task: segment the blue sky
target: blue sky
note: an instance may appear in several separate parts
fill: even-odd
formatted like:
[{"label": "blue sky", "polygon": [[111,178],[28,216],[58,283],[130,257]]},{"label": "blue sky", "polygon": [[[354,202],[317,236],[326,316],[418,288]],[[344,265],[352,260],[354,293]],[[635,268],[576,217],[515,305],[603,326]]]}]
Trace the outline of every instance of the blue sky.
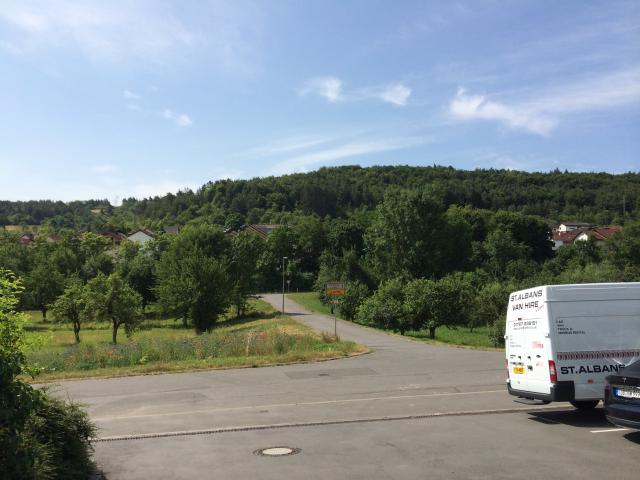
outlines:
[{"label": "blue sky", "polygon": [[321,166],[397,164],[519,169],[623,172],[640,170],[640,2],[634,1],[344,1],[134,1],[0,0],[0,199],[71,199],[141,197],[200,186],[209,180],[263,176],[315,170]]}]

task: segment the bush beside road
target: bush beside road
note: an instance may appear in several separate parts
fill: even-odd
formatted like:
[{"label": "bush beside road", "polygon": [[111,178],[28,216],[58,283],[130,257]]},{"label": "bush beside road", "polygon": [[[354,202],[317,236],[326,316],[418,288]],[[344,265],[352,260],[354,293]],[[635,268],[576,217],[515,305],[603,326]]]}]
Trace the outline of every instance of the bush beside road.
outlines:
[{"label": "bush beside road", "polygon": [[[426,329],[420,330],[410,330],[405,332],[404,336],[429,343],[443,343],[458,346],[482,348],[495,348],[490,336],[489,327],[483,326],[479,326],[472,329],[464,326],[456,327],[445,327],[437,329],[434,340],[429,338],[429,333]],[[331,315],[330,306],[323,303],[318,296],[317,292],[302,292],[288,294],[287,296],[306,309],[310,311],[327,315]],[[339,314],[336,317],[341,318]]]}]

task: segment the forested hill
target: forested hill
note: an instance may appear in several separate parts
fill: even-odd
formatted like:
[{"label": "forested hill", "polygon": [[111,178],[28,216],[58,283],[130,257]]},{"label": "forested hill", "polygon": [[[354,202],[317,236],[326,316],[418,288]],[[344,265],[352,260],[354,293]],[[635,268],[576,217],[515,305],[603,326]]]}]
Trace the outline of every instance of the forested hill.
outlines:
[{"label": "forested hill", "polygon": [[[105,201],[93,201],[64,203],[47,201],[14,202],[0,201],[0,225],[15,224],[44,224],[53,227],[88,228],[132,228],[141,224],[154,225],[183,224],[199,220],[229,226],[245,223],[276,222],[282,221],[283,212],[297,212],[322,216],[341,217],[358,208],[372,208],[382,201],[385,191],[390,188],[418,189],[429,186],[437,191],[446,205],[457,204],[496,211],[503,209],[538,215],[551,221],[576,220],[599,224],[624,223],[625,218],[640,218],[640,174],[575,173],[569,172],[530,173],[506,170],[481,169],[470,171],[438,166],[428,167],[395,166],[362,168],[357,165],[322,169],[310,173],[242,180],[224,180],[207,183],[195,192],[189,190],[142,200],[126,199],[120,208],[113,208]],[[100,215],[95,213],[95,206],[107,206]]]}]

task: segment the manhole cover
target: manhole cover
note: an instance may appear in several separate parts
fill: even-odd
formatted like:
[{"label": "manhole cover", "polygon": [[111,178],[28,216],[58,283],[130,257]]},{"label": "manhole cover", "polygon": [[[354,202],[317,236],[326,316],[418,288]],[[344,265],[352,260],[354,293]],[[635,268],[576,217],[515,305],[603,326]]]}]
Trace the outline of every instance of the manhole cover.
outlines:
[{"label": "manhole cover", "polygon": [[271,447],[257,450],[254,452],[256,455],[267,456],[283,456],[292,455],[296,454],[300,452],[300,448],[296,448],[281,446],[277,447]]}]

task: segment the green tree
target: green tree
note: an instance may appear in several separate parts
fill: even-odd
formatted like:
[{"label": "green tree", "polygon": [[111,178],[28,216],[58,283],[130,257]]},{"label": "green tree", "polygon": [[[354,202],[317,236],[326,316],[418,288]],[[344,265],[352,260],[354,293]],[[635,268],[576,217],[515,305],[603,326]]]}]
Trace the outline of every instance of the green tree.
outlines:
[{"label": "green tree", "polygon": [[287,225],[283,225],[273,230],[266,240],[266,247],[261,254],[257,264],[262,278],[264,282],[263,288],[272,291],[277,291],[281,289],[282,273],[282,257],[288,257],[285,268],[289,268],[295,261],[297,253],[296,249],[297,241],[297,237],[293,229]]},{"label": "green tree", "polygon": [[85,288],[79,278],[73,278],[68,281],[63,293],[57,297],[51,308],[55,320],[62,322],[71,322],[76,342],[80,343],[80,332],[82,322],[87,315],[86,308],[86,295]]},{"label": "green tree", "polygon": [[113,247],[111,242],[108,238],[89,232],[85,232],[80,241],[80,249],[82,261],[81,274],[85,282],[101,273],[107,275],[113,272],[114,266],[113,257],[106,252]]},{"label": "green tree", "polygon": [[459,274],[451,274],[439,280],[423,279],[418,279],[408,283],[404,291],[405,297],[404,309],[413,329],[419,326],[428,330],[430,339],[435,339],[436,329],[441,326],[457,326],[467,324],[469,319],[470,286],[464,276]]},{"label": "green tree", "polygon": [[609,257],[615,266],[628,272],[629,279],[640,280],[640,221],[630,222],[625,226],[623,231],[615,235],[606,243],[609,251]]},{"label": "green tree", "polygon": [[28,419],[38,400],[38,393],[30,386],[16,377],[23,373],[28,373],[24,351],[24,336],[22,328],[24,317],[18,314],[15,309],[19,301],[19,296],[24,290],[22,284],[13,273],[7,270],[0,269],[0,464],[3,468],[3,478],[10,478],[12,474],[23,473],[30,470],[36,460],[37,452],[32,452],[25,448],[24,440],[21,434]]},{"label": "green tree", "polygon": [[408,329],[405,320],[405,313],[403,307],[403,294],[402,283],[400,279],[396,278],[382,283],[372,296],[363,301],[357,310],[356,319],[358,323],[401,332],[403,334]]},{"label": "green tree", "polygon": [[231,295],[229,272],[229,240],[222,232],[211,226],[204,225],[185,228],[171,243],[163,254],[157,267],[157,280],[156,293],[160,302],[165,310],[183,321],[185,325],[190,323],[198,333],[211,330],[220,315],[224,314],[230,303]]},{"label": "green tree", "polygon": [[117,267],[116,271],[124,278],[129,285],[141,295],[143,303],[143,309],[148,304],[156,300],[154,289],[155,283],[155,273],[158,256],[156,252],[157,241],[151,241],[140,247],[134,242],[127,241],[122,243],[119,248],[117,259]]},{"label": "green tree", "polygon": [[241,233],[232,238],[231,253],[230,275],[231,283],[231,300],[236,308],[236,315],[239,317],[243,315],[249,296],[257,291],[260,284],[260,276],[257,270],[257,262],[265,247],[264,241],[254,235],[242,231]]},{"label": "green tree", "polygon": [[54,265],[41,257],[36,260],[37,262],[35,266],[28,275],[25,282],[26,290],[33,305],[41,311],[43,320],[46,321],[47,315],[46,315],[50,305],[62,291],[64,287],[64,278],[62,274],[56,270]]},{"label": "green tree", "polygon": [[530,251],[528,247],[522,243],[516,241],[511,232],[507,230],[498,229],[489,233],[483,245],[483,249],[486,257],[485,268],[495,279],[504,279],[508,277],[508,265],[512,262],[527,259],[529,255]]},{"label": "green tree", "polygon": [[367,258],[378,278],[384,279],[399,275],[414,278],[426,276],[439,277],[461,266],[470,251],[471,231],[467,222],[457,214],[445,215],[445,207],[440,198],[429,190],[397,191],[388,193],[376,210],[376,216],[365,236],[365,246]]},{"label": "green tree", "polygon": [[338,309],[342,317],[347,320],[355,320],[359,306],[366,300],[370,293],[369,288],[364,284],[358,281],[348,282],[347,281],[345,294],[341,302],[338,306]]},{"label": "green tree", "polygon": [[85,293],[87,311],[92,319],[109,321],[112,326],[112,343],[117,345],[117,337],[118,329],[124,325],[127,336],[131,336],[139,325],[142,311],[142,297],[123,280],[119,274],[115,273],[107,276],[101,273],[87,283]]}]

